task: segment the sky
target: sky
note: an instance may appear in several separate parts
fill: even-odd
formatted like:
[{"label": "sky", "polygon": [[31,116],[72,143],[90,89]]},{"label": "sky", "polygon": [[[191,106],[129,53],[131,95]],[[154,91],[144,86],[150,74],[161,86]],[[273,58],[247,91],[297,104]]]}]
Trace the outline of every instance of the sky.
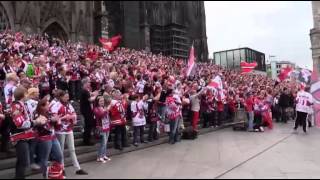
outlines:
[{"label": "sky", "polygon": [[295,63],[302,68],[312,69],[312,62],[311,45],[309,33],[313,26],[312,10],[311,1],[303,1],[299,2],[295,1],[262,1],[258,2],[252,1],[205,1],[206,21],[209,55],[212,59],[213,52],[242,47],[248,47],[264,53],[268,61],[269,55],[274,56],[270,60],[281,60],[290,61]]}]

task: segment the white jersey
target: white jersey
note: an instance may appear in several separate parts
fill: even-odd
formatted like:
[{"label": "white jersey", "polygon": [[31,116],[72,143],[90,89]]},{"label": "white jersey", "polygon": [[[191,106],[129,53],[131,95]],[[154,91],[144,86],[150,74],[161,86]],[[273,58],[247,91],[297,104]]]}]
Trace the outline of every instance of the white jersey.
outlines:
[{"label": "white jersey", "polygon": [[313,103],[313,98],[311,94],[307,92],[303,91],[299,91],[296,98],[296,102],[297,102],[296,106],[296,110],[300,112],[302,112],[309,113],[310,111],[311,104]]},{"label": "white jersey", "polygon": [[145,111],[149,110],[148,109],[148,104],[140,100],[139,102],[135,101],[132,101],[131,106],[131,110],[133,114],[134,117],[132,117],[133,122],[133,126],[141,126],[146,125],[146,122]]},{"label": "white jersey", "polygon": [[17,87],[11,84],[7,84],[6,86],[5,84],[4,90],[5,102],[7,107],[11,106],[11,104],[14,100],[14,92]]},{"label": "white jersey", "polygon": [[143,93],[144,92],[144,88],[146,83],[143,79],[142,81],[138,81],[136,85],[137,91],[139,93]]},{"label": "white jersey", "polygon": [[33,120],[34,117],[34,113],[37,107],[38,103],[38,101],[31,99],[30,99],[26,101],[26,104],[29,111],[32,117]]}]

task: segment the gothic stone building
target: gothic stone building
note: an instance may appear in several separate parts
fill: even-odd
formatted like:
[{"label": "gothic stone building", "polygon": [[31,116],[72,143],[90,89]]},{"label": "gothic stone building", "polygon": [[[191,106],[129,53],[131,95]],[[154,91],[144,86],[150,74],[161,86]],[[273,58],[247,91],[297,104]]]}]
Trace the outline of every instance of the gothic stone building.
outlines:
[{"label": "gothic stone building", "polygon": [[318,1],[312,1],[313,20],[313,29],[310,30],[310,34],[312,55],[313,61],[314,71],[317,71],[319,75],[320,69],[320,2]]},{"label": "gothic stone building", "polygon": [[98,43],[98,38],[102,36],[109,37],[120,33],[123,37],[122,45],[130,48],[150,50],[155,53],[160,53],[176,57],[187,58],[189,49],[192,43],[194,44],[197,59],[200,61],[206,61],[208,57],[204,3],[203,1],[121,1],[10,1],[0,1],[0,31],[6,30],[6,28],[27,33],[46,33],[54,37],[58,37],[66,40],[77,41],[83,41],[93,43]]}]

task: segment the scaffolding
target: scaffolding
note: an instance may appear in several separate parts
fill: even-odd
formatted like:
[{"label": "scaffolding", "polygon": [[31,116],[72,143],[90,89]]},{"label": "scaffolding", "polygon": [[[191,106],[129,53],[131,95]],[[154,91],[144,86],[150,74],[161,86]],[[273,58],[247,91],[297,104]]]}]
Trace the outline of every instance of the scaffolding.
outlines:
[{"label": "scaffolding", "polygon": [[186,27],[178,24],[169,24],[165,26],[155,25],[151,26],[151,32],[150,36],[151,51],[156,54],[161,53],[164,55],[173,57],[177,58],[188,59],[189,40],[187,36]]}]

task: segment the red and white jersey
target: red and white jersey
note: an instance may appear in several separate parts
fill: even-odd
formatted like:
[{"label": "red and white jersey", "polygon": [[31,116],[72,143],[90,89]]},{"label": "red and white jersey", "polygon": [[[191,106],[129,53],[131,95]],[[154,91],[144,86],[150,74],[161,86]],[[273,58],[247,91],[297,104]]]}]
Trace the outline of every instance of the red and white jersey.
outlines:
[{"label": "red and white jersey", "polygon": [[122,101],[112,100],[111,102],[110,117],[112,126],[113,125],[124,125],[126,122],[126,117],[125,119],[126,113],[126,111],[123,104],[120,102]]},{"label": "red and white jersey", "polygon": [[31,115],[26,106],[23,102],[19,101],[17,102],[13,102],[11,106],[12,106],[12,119],[17,129],[27,130],[31,128]]},{"label": "red and white jersey", "polygon": [[303,91],[299,91],[296,98],[296,110],[300,112],[302,112],[309,113],[310,111],[310,107],[313,103],[313,98],[311,94],[307,92]]},{"label": "red and white jersey", "polygon": [[[60,102],[58,102],[53,105],[51,109],[51,113],[56,114],[60,117],[62,117],[68,114],[71,115],[75,113],[75,111],[72,105],[70,104],[65,105]],[[55,130],[57,134],[67,134],[72,132],[74,127],[75,122],[74,121],[73,119],[65,119],[61,121],[61,123],[55,126]]]}]

